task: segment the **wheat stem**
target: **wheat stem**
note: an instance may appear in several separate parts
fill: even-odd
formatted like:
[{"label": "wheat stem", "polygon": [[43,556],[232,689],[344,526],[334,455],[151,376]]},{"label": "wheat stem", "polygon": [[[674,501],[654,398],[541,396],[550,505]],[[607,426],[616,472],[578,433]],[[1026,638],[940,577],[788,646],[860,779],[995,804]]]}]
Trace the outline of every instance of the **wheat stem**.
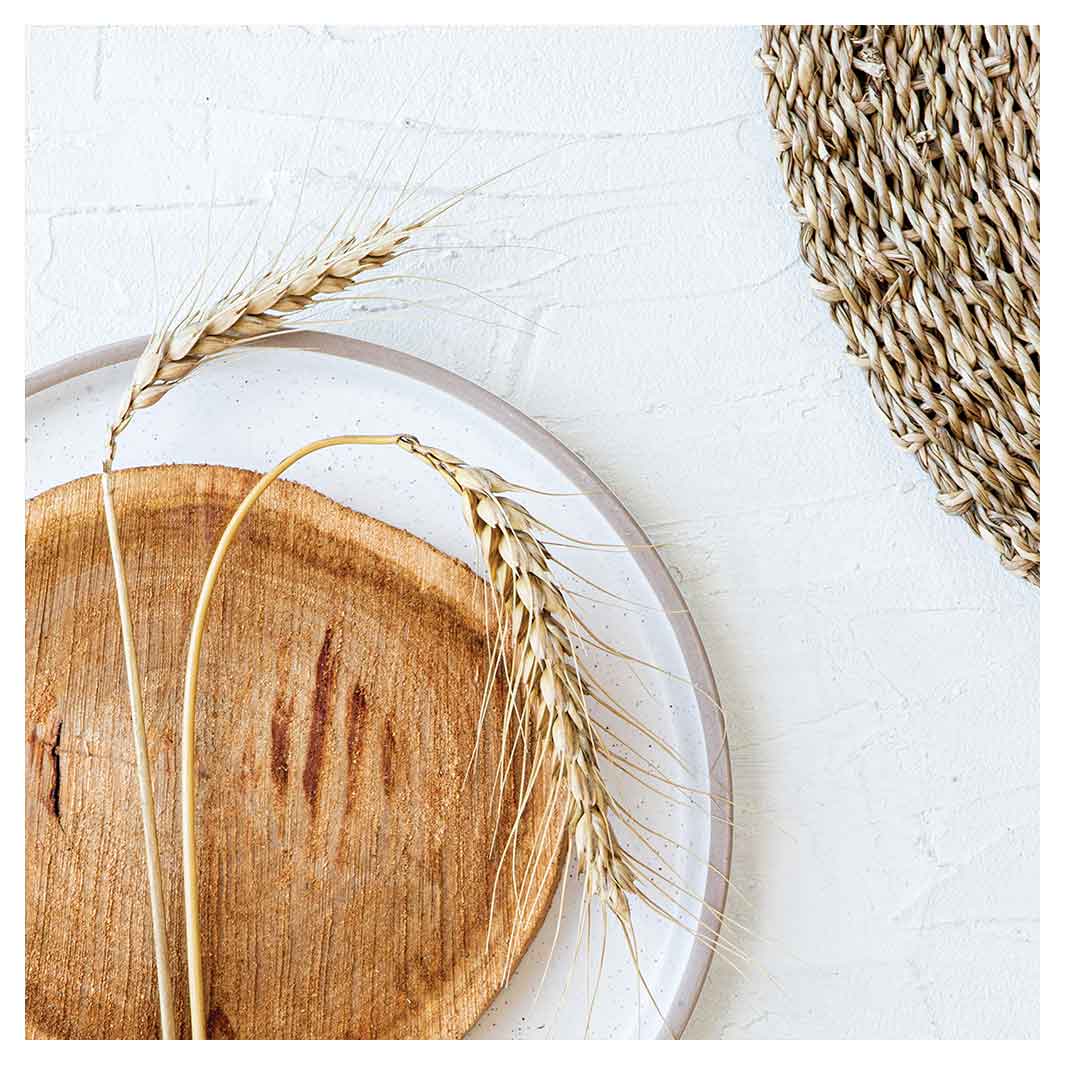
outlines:
[{"label": "wheat stem", "polygon": [[198,897],[198,869],[195,840],[196,775],[195,770],[195,709],[204,626],[220,568],[236,533],[253,505],[272,482],[303,457],[324,448],[341,445],[386,445],[399,443],[397,436],[340,436],[316,441],[291,454],[257,482],[230,519],[215,549],[203,583],[192,623],[186,669],[183,707],[181,770],[183,862],[188,980],[193,1039],[206,1039],[206,1020]]},{"label": "wheat stem", "polygon": [[[339,436],[316,441],[291,454],[257,482],[233,514],[217,544],[204,580],[191,627],[184,688],[181,767],[183,858],[189,989],[193,1039],[206,1039],[195,827],[196,778],[195,709],[204,629],[212,595],[224,558],[244,518],[269,485],[302,457],[325,448],[342,445],[396,445],[430,465],[462,497],[466,519],[484,557],[504,632],[509,628],[514,659],[508,680],[507,719],[514,715],[515,742],[530,729],[538,744],[528,780],[523,766],[520,805],[500,862],[514,845],[518,822],[542,768],[549,763],[564,791],[563,817],[584,883],[584,898],[598,897],[616,917],[630,946],[635,944],[627,896],[636,891],[637,877],[629,855],[616,839],[609,815],[616,810],[600,770],[598,748],[587,705],[591,690],[582,676],[573,644],[574,617],[547,569],[550,558],[531,531],[539,523],[519,504],[501,494],[510,484],[491,470],[472,466],[409,435],[391,436]],[[536,862],[544,844],[544,824],[519,886],[516,882],[517,924],[521,922],[536,881]],[[506,958],[509,971],[516,928],[512,930]],[[507,764],[505,721],[501,772]],[[516,876],[516,851],[512,852],[512,874]]]},{"label": "wheat stem", "polygon": [[115,580],[131,714],[137,776],[144,837],[159,1004],[161,1037],[167,1040],[174,1038],[174,1027],[165,920],[154,801],[147,747],[139,669],[133,637],[124,564],[115,515],[110,473],[105,472],[100,475],[106,524]]}]

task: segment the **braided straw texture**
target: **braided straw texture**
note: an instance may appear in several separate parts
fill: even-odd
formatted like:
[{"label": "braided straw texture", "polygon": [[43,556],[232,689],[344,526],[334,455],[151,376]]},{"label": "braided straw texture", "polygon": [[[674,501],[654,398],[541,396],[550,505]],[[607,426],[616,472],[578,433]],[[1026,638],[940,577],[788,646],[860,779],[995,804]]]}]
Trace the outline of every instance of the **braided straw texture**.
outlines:
[{"label": "braided straw texture", "polygon": [[788,196],[801,219],[800,244],[818,296],[828,302],[852,357],[867,371],[874,397],[900,444],[916,456],[935,484],[940,504],[996,547],[1006,568],[1039,585],[1040,500],[1039,473],[1039,27],[831,26],[768,26],[758,58]]}]

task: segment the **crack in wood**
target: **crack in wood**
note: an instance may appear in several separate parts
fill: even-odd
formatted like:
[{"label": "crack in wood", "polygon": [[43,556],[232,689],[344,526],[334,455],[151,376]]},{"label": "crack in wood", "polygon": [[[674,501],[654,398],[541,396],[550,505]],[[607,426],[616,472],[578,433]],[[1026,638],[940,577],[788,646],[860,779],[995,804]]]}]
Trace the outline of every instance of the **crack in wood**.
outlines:
[{"label": "crack in wood", "polygon": [[48,797],[49,808],[52,815],[61,824],[61,785],[62,779],[61,758],[59,748],[63,727],[63,722],[61,718],[57,723],[53,740],[47,745],[52,768],[52,780]]}]

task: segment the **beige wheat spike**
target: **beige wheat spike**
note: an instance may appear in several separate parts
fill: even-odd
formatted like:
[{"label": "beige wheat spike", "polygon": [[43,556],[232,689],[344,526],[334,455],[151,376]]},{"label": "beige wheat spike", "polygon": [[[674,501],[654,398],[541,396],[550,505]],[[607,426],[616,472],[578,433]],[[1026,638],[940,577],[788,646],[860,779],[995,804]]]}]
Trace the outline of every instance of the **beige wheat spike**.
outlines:
[{"label": "beige wheat spike", "polygon": [[613,804],[601,771],[594,731],[572,636],[578,626],[563,593],[550,572],[550,555],[534,534],[538,524],[523,506],[502,494],[512,485],[491,470],[470,466],[446,452],[421,444],[412,436],[400,436],[398,445],[424,461],[440,474],[462,496],[464,515],[484,559],[488,580],[504,612],[514,646],[520,653],[512,668],[524,698],[523,713],[532,724],[552,766],[563,773],[568,793],[565,819],[569,824],[579,871],[585,878],[589,895],[601,899],[624,925],[630,923],[628,898],[636,883],[627,854],[617,840],[610,820]]},{"label": "beige wheat spike", "polygon": [[113,464],[117,439],[137,411],[151,406],[205,361],[249,341],[270,336],[291,327],[291,316],[307,310],[319,299],[341,293],[350,288],[362,274],[388,264],[411,236],[458,202],[456,197],[401,225],[384,219],[368,236],[347,235],[329,246],[304,256],[286,269],[273,268],[252,282],[173,323],[151,337],[136,364],[130,384],[122,396],[116,415],[108,430],[104,467],[108,472]]}]

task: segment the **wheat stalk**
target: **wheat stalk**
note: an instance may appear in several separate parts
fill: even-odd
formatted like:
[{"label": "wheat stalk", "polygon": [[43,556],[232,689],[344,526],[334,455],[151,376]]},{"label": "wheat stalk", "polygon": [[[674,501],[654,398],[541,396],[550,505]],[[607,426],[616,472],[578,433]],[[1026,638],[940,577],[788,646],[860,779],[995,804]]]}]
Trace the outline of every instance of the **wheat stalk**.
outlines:
[{"label": "wheat stalk", "polygon": [[[601,772],[597,740],[588,704],[596,692],[582,678],[574,635],[579,626],[550,570],[551,556],[536,534],[544,527],[521,504],[503,494],[518,488],[489,469],[468,465],[456,457],[405,434],[396,436],[342,436],[316,441],[291,454],[257,482],[234,513],[219,540],[205,576],[191,626],[184,690],[182,734],[182,816],[189,993],[194,1038],[206,1038],[206,1013],[202,974],[195,825],[196,786],[195,711],[204,630],[214,588],[224,559],[243,520],[268,486],[300,459],[320,449],[344,445],[396,445],[431,466],[462,498],[464,515],[484,560],[490,585],[513,650],[507,702],[517,697],[517,730],[536,739],[533,766],[524,779],[514,825],[499,865],[514,839],[533,786],[545,767],[554,775],[549,810],[557,804],[583,879],[585,901],[600,900],[619,922],[636,961],[629,896],[639,893],[637,864],[619,842],[610,819],[616,808]],[[546,875],[536,880],[539,861],[547,846],[546,815],[519,889],[519,902],[506,958],[509,969],[515,935],[524,914],[547,882]]]},{"label": "wheat stalk", "polygon": [[114,508],[110,470],[105,470],[101,475],[103,504],[115,579],[127,684],[130,703],[139,801],[141,807],[153,942],[160,1016],[160,1031],[163,1039],[174,1039],[174,1022],[163,901],[162,879],[158,851],[155,808],[142,706],[140,675],[130,613],[124,562]]},{"label": "wheat stalk", "polygon": [[[482,704],[482,722],[499,669],[506,670],[507,696],[498,784],[501,796],[515,753],[507,754],[508,721],[514,715],[514,748],[527,744],[515,819],[500,857],[497,888],[508,851],[515,861],[522,816],[543,773],[550,777],[547,807],[522,874],[513,876],[516,904],[504,969],[509,975],[519,930],[549,884],[551,864],[540,860],[553,852],[549,826],[556,811],[568,840],[567,855],[574,855],[583,881],[581,928],[596,900],[618,920],[641,984],[658,1008],[641,972],[629,904],[637,898],[662,918],[681,923],[648,894],[655,890],[676,904],[676,893],[702,900],[630,853],[620,842],[613,823],[615,819],[679,877],[644,832],[660,836],[615,801],[602,773],[603,760],[661,795],[642,775],[685,791],[694,791],[603,748],[604,735],[629,746],[591,713],[591,703],[618,716],[679,762],[679,755],[616,704],[582,666],[579,648],[584,643],[632,662],[639,662],[599,640],[568,604],[568,593],[553,575],[551,565],[575,572],[553,556],[541,534],[565,535],[539,520],[507,493],[528,491],[489,469],[470,465],[443,450],[421,444],[414,436],[348,436],[323,439],[299,449],[259,480],[229,521],[211,559],[192,622],[184,690],[181,763],[183,869],[190,1010],[193,1038],[206,1038],[206,1005],[203,982],[195,824],[196,792],[195,713],[202,644],[211,598],[224,558],[243,520],[268,486],[302,457],[324,448],[343,445],[395,445],[423,461],[460,495],[464,515],[481,555],[497,612],[497,648],[493,651]],[[713,946],[747,959],[716,931],[707,932],[699,914],[680,907],[695,923],[694,935]],[[509,655],[497,650],[505,641]]]},{"label": "wheat stalk", "polygon": [[233,288],[205,309],[194,310],[154,334],[137,360],[130,384],[123,394],[116,415],[108,427],[101,476],[101,489],[115,580],[134,740],[136,772],[143,827],[162,1039],[175,1038],[154,801],[145,730],[139,667],[134,638],[120,537],[113,499],[112,473],[118,438],[137,412],[152,406],[205,362],[250,342],[291,330],[293,316],[313,308],[318,300],[341,295],[359,284],[360,275],[388,264],[411,237],[460,201],[460,193],[408,222],[394,224],[387,217],[365,237],[349,234],[329,244],[324,240],[315,251],[302,257],[286,269],[271,269],[251,283]]}]

